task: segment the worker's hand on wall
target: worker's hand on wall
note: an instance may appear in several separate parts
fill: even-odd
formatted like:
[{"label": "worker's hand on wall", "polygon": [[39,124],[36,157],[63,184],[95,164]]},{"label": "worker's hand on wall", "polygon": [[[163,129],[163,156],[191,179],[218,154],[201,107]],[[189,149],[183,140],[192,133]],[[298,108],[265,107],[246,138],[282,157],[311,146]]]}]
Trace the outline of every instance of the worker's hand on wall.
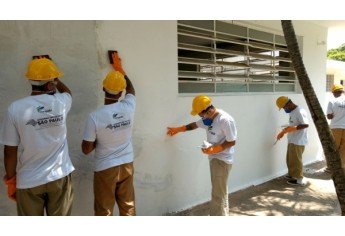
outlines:
[{"label": "worker's hand on wall", "polygon": [[112,62],[112,66],[116,72],[117,71],[118,71],[124,75],[126,75],[126,73],[123,68],[122,65],[121,57],[120,59],[117,52],[113,52],[112,54],[113,64]]},{"label": "worker's hand on wall", "polygon": [[277,135],[277,140],[279,140],[284,136],[286,132],[283,130]]},{"label": "worker's hand on wall", "polygon": [[16,176],[11,177],[13,178],[8,179],[6,174],[3,178],[3,180],[7,186],[7,189],[8,197],[14,201],[16,201]]},{"label": "worker's hand on wall", "polygon": [[186,126],[183,126],[179,127],[167,127],[167,135],[172,136],[173,136],[178,133],[181,132],[185,132],[186,130]]},{"label": "worker's hand on wall", "polygon": [[205,154],[209,155],[217,153],[222,151],[225,149],[221,146],[223,145],[218,144],[220,145],[215,145],[208,148],[204,148],[203,147],[202,152]]}]

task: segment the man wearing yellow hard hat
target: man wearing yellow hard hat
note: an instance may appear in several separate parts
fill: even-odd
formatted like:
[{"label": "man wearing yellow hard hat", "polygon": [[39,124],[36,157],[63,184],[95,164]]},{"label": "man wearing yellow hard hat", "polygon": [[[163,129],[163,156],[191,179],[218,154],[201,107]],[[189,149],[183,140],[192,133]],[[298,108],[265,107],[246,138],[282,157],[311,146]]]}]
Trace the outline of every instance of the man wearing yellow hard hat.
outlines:
[{"label": "man wearing yellow hard hat", "polygon": [[[0,134],[0,143],[4,144],[4,161],[6,173],[4,180],[8,187],[8,196],[17,202],[17,213],[21,216],[64,216],[71,215],[73,196],[73,188],[71,176],[74,167],[70,159],[68,148],[66,120],[72,104],[71,90],[58,78],[64,75],[49,58],[40,57],[29,62],[26,76],[32,87],[31,95],[13,102],[8,109]],[[22,150],[17,147],[21,146]]]},{"label": "man wearing yellow hard hat", "polygon": [[234,119],[229,114],[222,110],[216,108],[212,105],[212,101],[210,97],[203,95],[199,95],[193,99],[191,115],[199,115],[200,119],[187,125],[176,127],[167,127],[167,133],[170,137],[180,132],[190,131],[199,128],[206,129],[207,141],[201,150],[204,154],[208,155],[209,159],[211,176],[212,192],[210,207],[210,215],[215,216],[219,215],[224,216],[228,215],[229,208],[228,199],[228,187],[227,183],[229,174],[232,167],[234,151],[234,147],[237,137],[237,131]]},{"label": "man wearing yellow hard hat", "polygon": [[[116,202],[121,216],[136,216],[134,189],[133,181],[134,179],[134,169],[133,165],[134,157],[132,141],[132,136],[136,103],[135,90],[130,80],[122,67],[122,63],[116,51],[111,54],[112,59],[111,62],[114,71],[109,72],[103,81],[104,101],[104,105],[100,107],[89,115],[84,130],[82,145],[82,150],[84,154],[88,154],[95,150],[94,156],[95,160],[94,181],[94,211],[96,216],[108,216],[113,215],[113,210]],[[125,89],[125,95],[123,99],[120,98]]]},{"label": "man wearing yellow hard hat", "polygon": [[309,124],[306,111],[302,108],[293,103],[291,99],[285,96],[281,96],[276,100],[276,104],[280,111],[282,108],[289,116],[289,125],[280,132],[277,136],[277,140],[280,140],[287,133],[288,144],[286,158],[286,162],[288,170],[288,174],[284,177],[289,180],[287,180],[287,184],[299,186],[303,186],[306,184],[303,180],[303,168],[302,155],[304,151],[305,146],[308,142],[308,138],[307,129]]},{"label": "man wearing yellow hard hat", "polygon": [[[330,100],[327,107],[327,118],[330,119],[330,127],[336,143],[338,150],[339,150],[342,163],[342,168],[345,169],[345,99],[343,86],[340,84],[334,84],[331,91],[333,93],[334,99]],[[325,171],[330,172],[330,169],[327,164],[327,167]]]}]

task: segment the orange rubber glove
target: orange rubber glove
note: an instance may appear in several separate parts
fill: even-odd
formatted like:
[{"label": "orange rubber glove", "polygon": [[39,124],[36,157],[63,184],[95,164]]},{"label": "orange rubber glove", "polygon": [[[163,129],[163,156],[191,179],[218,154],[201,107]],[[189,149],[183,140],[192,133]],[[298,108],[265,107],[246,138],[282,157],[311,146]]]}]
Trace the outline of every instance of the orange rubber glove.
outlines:
[{"label": "orange rubber glove", "polygon": [[221,146],[223,145],[217,144],[219,145],[215,145],[208,148],[202,149],[202,152],[205,154],[209,155],[217,153],[222,151],[225,149]]},{"label": "orange rubber glove", "polygon": [[280,132],[277,136],[277,139],[280,140],[286,133],[295,131],[297,130],[297,126],[289,126],[287,127]]},{"label": "orange rubber glove", "polygon": [[16,176],[14,176],[10,179],[7,178],[7,176],[6,174],[3,178],[3,180],[7,186],[7,191],[8,197],[14,201],[16,201]]},{"label": "orange rubber glove", "polygon": [[178,133],[181,132],[185,132],[186,130],[186,126],[183,126],[179,127],[167,127],[168,131],[167,130],[167,135],[172,136],[173,136]]},{"label": "orange rubber glove", "polygon": [[118,72],[122,73],[125,77],[126,73],[123,68],[122,66],[121,57],[120,59],[117,52],[114,52],[112,55],[113,62],[112,67],[113,67],[115,71],[120,71]]}]

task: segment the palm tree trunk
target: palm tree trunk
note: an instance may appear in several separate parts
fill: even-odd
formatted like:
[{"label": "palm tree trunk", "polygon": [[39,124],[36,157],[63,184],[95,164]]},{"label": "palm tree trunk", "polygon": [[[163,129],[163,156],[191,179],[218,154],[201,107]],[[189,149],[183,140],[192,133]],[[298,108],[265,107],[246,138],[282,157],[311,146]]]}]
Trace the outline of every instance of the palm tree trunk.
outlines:
[{"label": "palm tree trunk", "polygon": [[300,52],[294,29],[291,20],[281,20],[282,27],[288,50],[302,90],[315,125],[323,148],[326,159],[332,172],[332,177],[343,216],[345,215],[345,174],[341,166],[341,161],[339,151],[337,150],[335,141],[330,129],[323,111],[321,107],[304,66],[304,64]]}]

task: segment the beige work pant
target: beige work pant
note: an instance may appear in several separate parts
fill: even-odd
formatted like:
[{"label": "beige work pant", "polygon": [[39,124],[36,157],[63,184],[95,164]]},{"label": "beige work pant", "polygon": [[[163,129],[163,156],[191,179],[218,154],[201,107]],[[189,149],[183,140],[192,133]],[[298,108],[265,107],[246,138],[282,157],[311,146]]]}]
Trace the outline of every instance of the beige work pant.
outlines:
[{"label": "beige work pant", "polygon": [[286,158],[286,162],[288,169],[288,175],[297,179],[303,179],[303,170],[302,155],[304,151],[305,147],[306,146],[297,145],[290,143],[288,145]]},{"label": "beige work pant", "polygon": [[229,211],[228,194],[228,178],[232,165],[228,164],[221,160],[214,158],[210,160],[211,184],[212,182],[212,192],[210,206],[210,216],[227,216]]},{"label": "beige work pant", "polygon": [[17,189],[16,193],[17,205],[17,212],[19,216],[43,216],[46,209],[46,216],[67,216],[71,215],[72,204],[73,200],[73,188],[72,184],[71,175],[62,178],[36,187],[25,189]]},{"label": "beige work pant", "polygon": [[133,167],[133,162],[132,162],[97,172],[94,172],[94,208],[96,216],[112,216],[114,207],[116,202],[118,204],[119,212],[120,216],[136,216],[135,203],[135,199],[133,181],[134,168]]},{"label": "beige work pant", "polygon": [[336,143],[337,148],[338,148],[342,164],[342,168],[345,169],[345,129],[331,129],[333,135]]}]

